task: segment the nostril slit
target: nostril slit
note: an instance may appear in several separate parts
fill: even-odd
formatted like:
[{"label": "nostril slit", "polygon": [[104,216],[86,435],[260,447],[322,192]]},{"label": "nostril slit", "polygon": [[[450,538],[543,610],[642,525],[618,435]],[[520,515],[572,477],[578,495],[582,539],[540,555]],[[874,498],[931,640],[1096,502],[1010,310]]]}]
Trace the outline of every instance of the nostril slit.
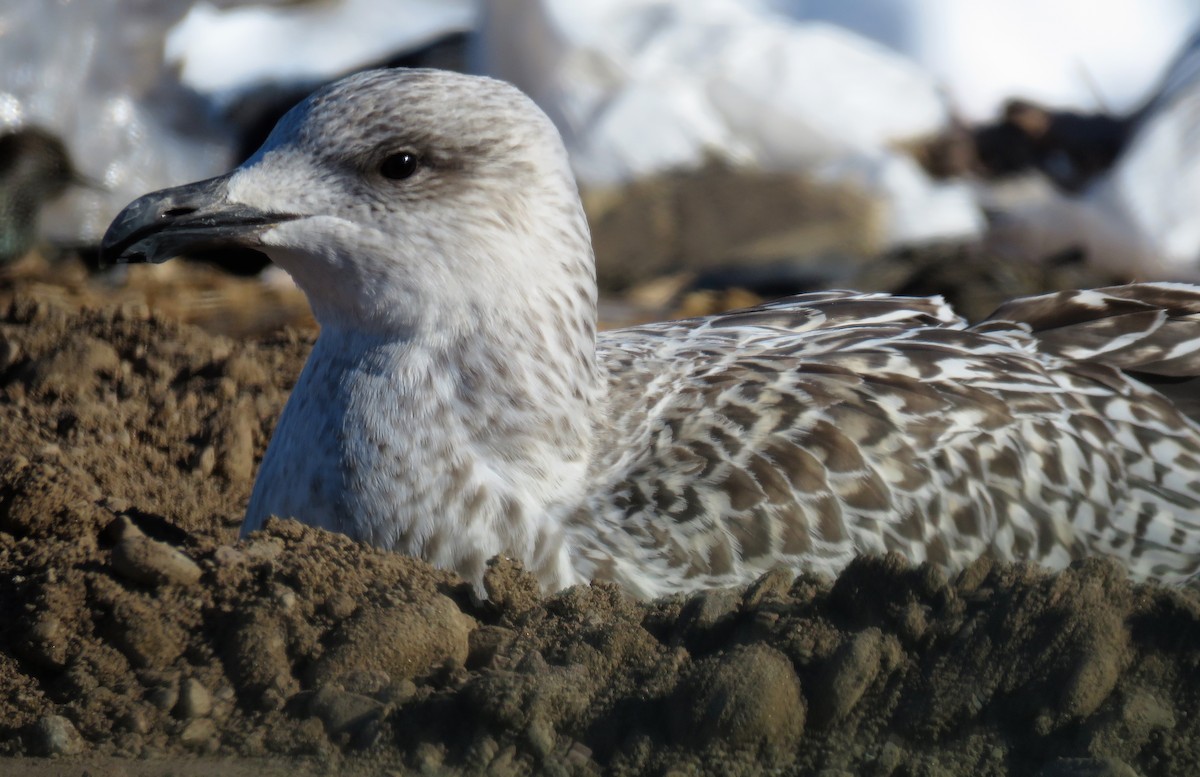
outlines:
[{"label": "nostril slit", "polygon": [[160,218],[173,217],[177,217],[187,215],[193,213],[196,209],[192,207],[178,207],[176,208],[172,208],[165,211],[160,215]]}]

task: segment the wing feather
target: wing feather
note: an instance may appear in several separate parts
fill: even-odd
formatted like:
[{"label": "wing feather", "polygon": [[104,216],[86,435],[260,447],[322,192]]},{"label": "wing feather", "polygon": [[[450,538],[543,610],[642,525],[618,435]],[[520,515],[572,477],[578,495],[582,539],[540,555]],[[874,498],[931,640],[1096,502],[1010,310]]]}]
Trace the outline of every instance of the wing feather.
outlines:
[{"label": "wing feather", "polygon": [[[1164,396],[1123,373],[1122,369],[1157,370],[1164,375],[1200,374],[1200,290],[1168,283],[1069,293],[1013,301],[972,328],[939,299],[838,292],[802,295],[730,314],[623,329],[602,335],[599,354],[611,369],[607,425],[597,443],[591,480],[597,485],[576,525],[580,552],[595,561],[594,569],[648,595],[666,592],[672,579],[690,586],[735,583],[778,564],[834,572],[860,552],[894,550],[955,569],[986,550],[1003,557],[1060,563],[1093,551],[1123,556],[1137,574],[1179,579],[1196,575],[1200,565],[1200,489],[1177,468],[1200,464],[1200,430]],[[623,546],[636,563],[613,560]]]}]

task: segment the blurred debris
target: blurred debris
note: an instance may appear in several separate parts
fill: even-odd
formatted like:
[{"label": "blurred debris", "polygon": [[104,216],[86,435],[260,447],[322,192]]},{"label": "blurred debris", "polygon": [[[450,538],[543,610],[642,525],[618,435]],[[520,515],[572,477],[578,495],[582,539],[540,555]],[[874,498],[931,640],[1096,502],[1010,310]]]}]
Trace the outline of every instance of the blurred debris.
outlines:
[{"label": "blurred debris", "polygon": [[1000,119],[973,127],[955,126],[932,140],[916,145],[912,151],[929,173],[940,179],[976,175],[986,179],[1003,179],[1037,170],[1065,193],[1079,193],[1113,165],[1130,140],[1137,116],[1123,117],[1100,113],[1088,114],[1050,109],[1025,100],[1013,99],[1005,105]]},{"label": "blurred debris", "polygon": [[1123,117],[1076,116],[1041,112],[1025,103],[1010,108],[1006,121],[1027,138],[1026,151],[1045,176],[1065,191],[1060,196],[1046,191],[1029,200],[991,201],[992,221],[987,241],[1008,255],[1051,256],[1077,249],[1099,270],[1127,279],[1200,280],[1200,122],[1200,33],[1190,39],[1143,107]]},{"label": "blurred debris", "polygon": [[783,276],[783,293],[833,283],[849,274],[848,265],[878,253],[884,246],[882,219],[875,202],[852,188],[802,174],[735,168],[723,160],[709,159],[701,168],[666,172],[622,186],[585,191],[584,203],[591,224],[601,287],[613,291],[635,286],[666,274],[686,272],[715,277],[723,272],[729,275],[720,286],[745,285],[747,276],[756,276],[766,286]]}]

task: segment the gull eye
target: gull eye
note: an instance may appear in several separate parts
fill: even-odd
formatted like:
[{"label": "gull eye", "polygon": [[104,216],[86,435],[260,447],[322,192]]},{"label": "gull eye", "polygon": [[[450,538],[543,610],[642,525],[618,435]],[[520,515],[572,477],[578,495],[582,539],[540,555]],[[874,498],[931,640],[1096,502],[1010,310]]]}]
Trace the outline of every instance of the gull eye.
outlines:
[{"label": "gull eye", "polygon": [[380,173],[385,177],[392,180],[401,180],[409,178],[415,173],[418,166],[418,156],[410,152],[401,152],[389,156],[383,161],[380,167]]}]

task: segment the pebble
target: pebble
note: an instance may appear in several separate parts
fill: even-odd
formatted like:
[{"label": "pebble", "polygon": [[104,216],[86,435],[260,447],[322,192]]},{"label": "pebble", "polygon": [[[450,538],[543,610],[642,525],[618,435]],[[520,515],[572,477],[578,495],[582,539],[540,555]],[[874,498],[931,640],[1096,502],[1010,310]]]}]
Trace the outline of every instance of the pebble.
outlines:
[{"label": "pebble", "polygon": [[254,429],[258,425],[252,401],[249,397],[243,397],[222,420],[221,431],[216,441],[217,465],[218,472],[232,482],[249,482],[254,472]]},{"label": "pebble", "polygon": [[345,593],[336,593],[327,598],[324,604],[324,609],[327,615],[336,620],[342,620],[353,614],[357,606],[355,600]]},{"label": "pebble", "polygon": [[857,634],[838,649],[824,675],[823,687],[814,692],[814,716],[821,725],[829,725],[845,717],[858,703],[879,672],[883,649],[881,631],[877,628],[869,628]]},{"label": "pebble", "polygon": [[52,667],[63,667],[68,659],[67,650],[68,646],[66,633],[61,620],[56,616],[47,612],[40,615],[29,631],[28,636],[32,657]]},{"label": "pebble", "polygon": [[0,371],[7,369],[21,359],[22,355],[22,351],[20,346],[17,342],[6,339],[0,339]]},{"label": "pebble", "polygon": [[148,692],[146,697],[149,702],[159,709],[165,712],[171,710],[177,706],[179,698],[179,691],[177,686],[173,682],[166,684],[157,686]]},{"label": "pebble", "polygon": [[212,720],[205,718],[198,718],[188,723],[180,734],[180,740],[183,745],[191,749],[200,750],[209,750],[215,746],[216,727]]},{"label": "pebble", "polygon": [[338,679],[343,690],[360,695],[375,697],[391,683],[390,677],[384,672],[377,670],[364,669],[351,671],[343,675]]},{"label": "pebble", "polygon": [[215,468],[217,456],[214,445],[206,445],[196,453],[193,465],[193,472],[203,477],[207,477],[211,475]]},{"label": "pebble", "polygon": [[741,597],[738,591],[730,589],[712,589],[698,592],[689,597],[680,616],[678,628],[680,632],[687,633],[704,632],[712,629],[719,624],[730,620],[736,613],[741,603]]},{"label": "pebble", "polygon": [[256,700],[258,708],[269,710],[282,708],[288,698],[299,690],[298,684],[293,676],[283,635],[287,630],[273,613],[257,610],[245,613],[244,620],[231,634],[225,649],[225,662],[236,684]]},{"label": "pebble", "polygon": [[742,599],[742,608],[748,610],[756,608],[768,601],[786,601],[790,589],[795,576],[793,571],[784,569],[772,569],[762,575],[746,589]]},{"label": "pebble", "polygon": [[201,569],[193,560],[173,547],[145,536],[126,516],[116,519],[121,522],[118,529],[119,540],[112,550],[112,562],[114,570],[123,577],[135,582],[155,586],[164,584],[193,585],[201,579]]},{"label": "pebble", "polygon": [[220,546],[213,552],[213,562],[219,567],[233,567],[246,562],[246,555],[239,550],[231,546]]},{"label": "pebble", "polygon": [[321,720],[330,736],[334,736],[345,733],[353,736],[359,730],[370,722],[383,716],[385,709],[384,705],[370,697],[337,689],[327,685],[319,689],[311,698],[308,704],[308,711],[310,715]]},{"label": "pebble", "polygon": [[272,595],[281,612],[286,612],[294,608],[298,601],[296,593],[292,589],[285,586],[276,584],[273,588]]},{"label": "pebble", "polygon": [[120,725],[129,732],[135,734],[146,734],[150,729],[150,724],[144,711],[140,707],[135,707],[127,712],[120,720]]},{"label": "pebble", "polygon": [[84,743],[82,738],[73,724],[67,718],[57,715],[47,715],[38,720],[34,727],[32,738],[33,750],[47,756],[76,755],[82,752]]},{"label": "pebble", "polygon": [[187,720],[209,716],[212,710],[212,697],[204,685],[194,678],[189,678],[183,682],[180,690],[178,702],[175,706],[175,716]]}]

